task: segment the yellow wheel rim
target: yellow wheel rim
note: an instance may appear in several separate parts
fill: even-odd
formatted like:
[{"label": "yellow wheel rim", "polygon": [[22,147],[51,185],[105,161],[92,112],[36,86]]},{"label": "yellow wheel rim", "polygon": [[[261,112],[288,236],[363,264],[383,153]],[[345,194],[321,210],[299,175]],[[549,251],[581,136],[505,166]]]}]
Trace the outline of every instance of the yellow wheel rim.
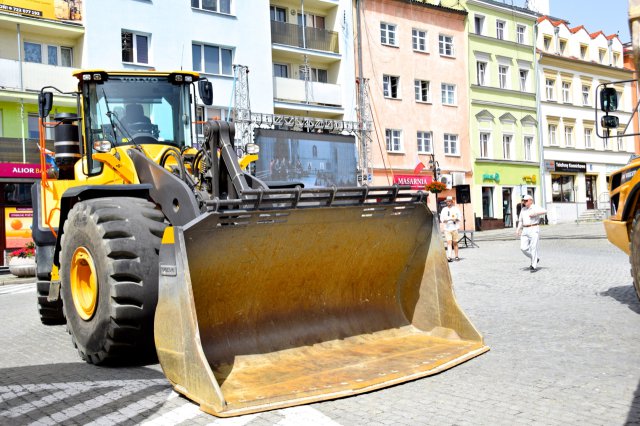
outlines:
[{"label": "yellow wheel rim", "polygon": [[75,250],[72,258],[70,272],[70,286],[74,305],[79,316],[84,320],[89,320],[95,312],[98,296],[98,286],[97,277],[93,260],[88,250],[84,247],[80,247]]}]

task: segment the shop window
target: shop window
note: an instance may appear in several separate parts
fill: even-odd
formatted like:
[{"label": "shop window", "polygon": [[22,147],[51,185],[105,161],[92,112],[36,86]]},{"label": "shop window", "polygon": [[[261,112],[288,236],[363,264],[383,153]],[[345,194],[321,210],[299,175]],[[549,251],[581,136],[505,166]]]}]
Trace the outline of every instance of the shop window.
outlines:
[{"label": "shop window", "polygon": [[482,187],[482,196],[483,214],[483,218],[494,218],[493,195],[493,187]]},{"label": "shop window", "polygon": [[31,205],[31,191],[32,183],[4,183],[1,184],[4,196],[4,203],[8,205]]},{"label": "shop window", "polygon": [[574,202],[574,175],[552,175],[552,201],[561,203],[566,202]]},{"label": "shop window", "polygon": [[28,135],[29,139],[38,139],[39,137],[39,119],[38,115],[34,114],[28,114]]}]

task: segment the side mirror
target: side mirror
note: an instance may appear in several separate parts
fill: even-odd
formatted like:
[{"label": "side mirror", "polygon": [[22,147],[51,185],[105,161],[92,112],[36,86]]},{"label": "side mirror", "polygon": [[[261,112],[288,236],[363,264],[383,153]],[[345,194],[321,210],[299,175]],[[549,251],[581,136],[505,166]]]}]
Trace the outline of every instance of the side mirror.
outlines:
[{"label": "side mirror", "polygon": [[53,92],[40,92],[38,96],[39,113],[39,117],[43,119],[48,116],[52,108],[53,104]]},{"label": "side mirror", "polygon": [[204,80],[200,80],[198,83],[199,94],[202,101],[205,105],[212,105],[213,101],[213,93],[212,82]]},{"label": "side mirror", "polygon": [[602,117],[601,118],[601,126],[606,129],[609,129],[618,128],[619,124],[619,118],[616,116],[607,115]]},{"label": "side mirror", "polygon": [[600,92],[600,107],[602,111],[607,112],[612,112],[618,110],[618,100],[617,93],[615,89],[611,87],[603,87]]}]

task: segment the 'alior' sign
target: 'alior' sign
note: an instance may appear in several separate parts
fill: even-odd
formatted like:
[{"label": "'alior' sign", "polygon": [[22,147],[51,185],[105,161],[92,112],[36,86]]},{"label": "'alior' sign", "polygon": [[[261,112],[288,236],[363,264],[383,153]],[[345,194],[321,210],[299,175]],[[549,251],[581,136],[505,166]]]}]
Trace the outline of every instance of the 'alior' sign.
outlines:
[{"label": "'alior' sign", "polygon": [[41,178],[40,164],[28,163],[0,163],[0,177],[5,178]]}]

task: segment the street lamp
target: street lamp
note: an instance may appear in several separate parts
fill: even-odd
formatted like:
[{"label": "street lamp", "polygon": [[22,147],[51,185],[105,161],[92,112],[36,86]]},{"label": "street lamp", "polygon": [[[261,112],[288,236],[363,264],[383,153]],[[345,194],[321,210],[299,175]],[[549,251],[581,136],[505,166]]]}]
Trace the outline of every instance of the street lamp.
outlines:
[{"label": "street lamp", "polygon": [[435,159],[434,154],[430,154],[430,156],[429,165],[432,171],[434,178],[434,180],[439,180],[441,170],[439,164]]}]

